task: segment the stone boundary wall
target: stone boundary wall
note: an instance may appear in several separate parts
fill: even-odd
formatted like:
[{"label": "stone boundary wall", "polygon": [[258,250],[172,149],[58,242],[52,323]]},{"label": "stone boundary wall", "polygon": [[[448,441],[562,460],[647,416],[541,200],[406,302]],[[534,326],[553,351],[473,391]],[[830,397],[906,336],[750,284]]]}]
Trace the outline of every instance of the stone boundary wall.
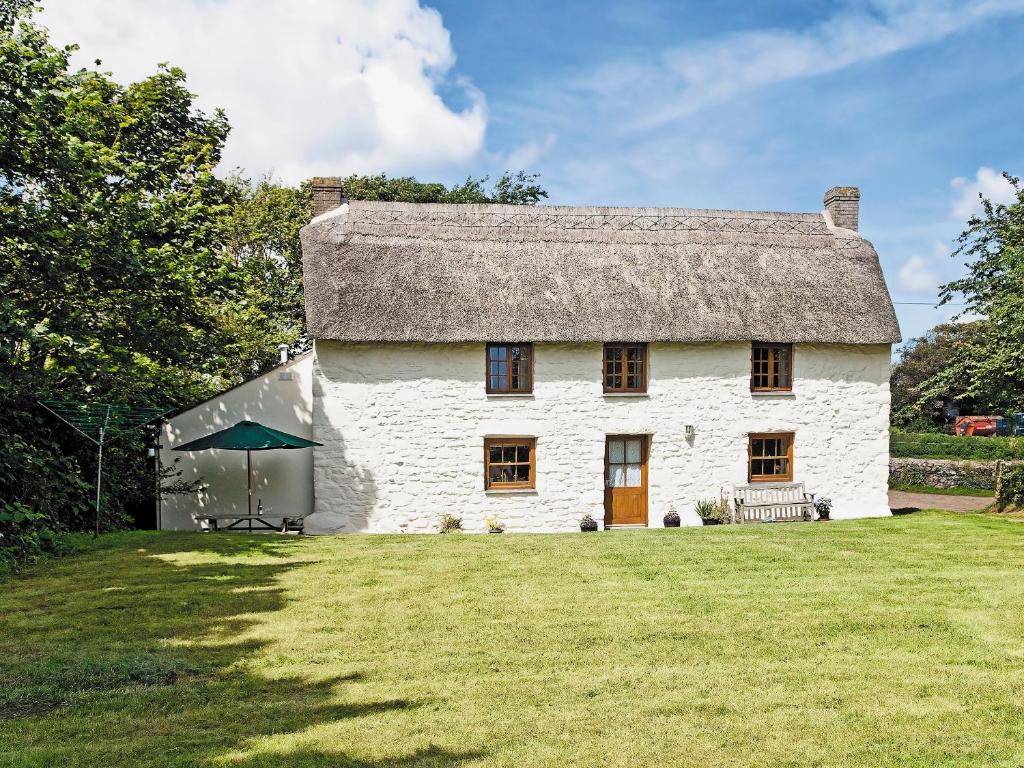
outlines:
[{"label": "stone boundary wall", "polygon": [[890,484],[923,485],[939,488],[968,487],[995,491],[997,475],[1000,466],[1024,465],[1024,461],[985,461],[901,458],[891,457],[889,462],[890,472]]}]

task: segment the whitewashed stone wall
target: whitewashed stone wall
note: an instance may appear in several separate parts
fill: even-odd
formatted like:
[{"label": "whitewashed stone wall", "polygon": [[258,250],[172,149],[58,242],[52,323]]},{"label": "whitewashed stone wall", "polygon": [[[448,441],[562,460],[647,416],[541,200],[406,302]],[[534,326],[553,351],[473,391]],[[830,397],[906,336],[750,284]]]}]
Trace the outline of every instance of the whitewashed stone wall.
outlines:
[{"label": "whitewashed stone wall", "polygon": [[[650,434],[649,525],[661,527],[663,515],[673,507],[687,524],[699,525],[693,504],[746,481],[748,432],[795,431],[794,480],[805,482],[809,491],[834,498],[834,518],[887,515],[890,346],[796,345],[794,356],[794,392],[790,395],[755,396],[749,390],[750,343],[683,344],[651,343],[649,393],[646,397],[614,397],[601,394],[601,344],[535,344],[535,393],[530,397],[489,396],[484,392],[484,344],[353,344],[317,341],[314,368],[313,407],[314,439],[325,445],[314,452],[314,513],[307,521],[307,531],[433,531],[442,512],[460,515],[467,530],[484,530],[484,516],[497,515],[511,531],[574,531],[583,513],[603,521],[603,463],[606,434]],[[533,493],[485,492],[483,473],[484,436],[536,436],[537,488]],[[693,440],[684,437],[687,423],[697,428]]]}]

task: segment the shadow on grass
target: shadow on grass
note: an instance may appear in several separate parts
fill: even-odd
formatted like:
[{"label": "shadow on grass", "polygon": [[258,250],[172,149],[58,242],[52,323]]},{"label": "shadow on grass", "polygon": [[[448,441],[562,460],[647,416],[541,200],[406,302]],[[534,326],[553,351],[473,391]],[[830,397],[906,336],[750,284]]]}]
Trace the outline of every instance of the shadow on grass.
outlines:
[{"label": "shadow on grass", "polygon": [[435,747],[410,754],[400,751],[375,763],[349,758],[343,753],[300,748],[295,751],[247,754],[255,739],[292,734],[336,721],[364,718],[366,728],[385,727],[374,718],[423,704],[403,699],[344,701],[344,688],[363,680],[359,669],[324,679],[277,677],[261,655],[267,643],[241,636],[256,625],[266,625],[290,603],[280,577],[313,562],[298,560],[305,542],[295,539],[244,535],[180,536],[145,534],[102,542],[93,551],[39,568],[11,583],[0,598],[0,732],[0,738],[24,765],[202,765],[220,763],[227,754],[242,755],[228,763],[241,766],[407,766],[456,765],[479,755],[450,753]]},{"label": "shadow on grass", "polygon": [[401,757],[390,757],[379,760],[354,758],[343,754],[322,752],[315,750],[301,750],[285,754],[260,755],[256,758],[239,762],[232,761],[231,766],[241,768],[277,768],[281,766],[316,766],[320,768],[440,768],[446,766],[456,766],[483,757],[485,753],[473,751],[456,752],[434,747],[429,747]]},{"label": "shadow on grass", "polygon": [[921,508],[915,507],[903,507],[901,508],[892,508],[891,512],[893,516],[904,516],[913,514],[921,511]]}]

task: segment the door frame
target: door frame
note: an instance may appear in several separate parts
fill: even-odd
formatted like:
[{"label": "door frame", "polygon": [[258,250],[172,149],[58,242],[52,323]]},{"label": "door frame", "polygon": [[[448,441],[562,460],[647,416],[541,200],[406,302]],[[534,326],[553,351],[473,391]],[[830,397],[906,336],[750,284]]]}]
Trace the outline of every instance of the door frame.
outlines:
[{"label": "door frame", "polygon": [[606,528],[614,524],[612,518],[611,490],[608,484],[609,456],[609,442],[613,439],[622,439],[641,438],[641,487],[643,495],[643,522],[634,525],[649,526],[649,498],[648,475],[651,435],[647,433],[615,433],[605,435],[604,456],[602,480],[604,499],[604,522]]}]

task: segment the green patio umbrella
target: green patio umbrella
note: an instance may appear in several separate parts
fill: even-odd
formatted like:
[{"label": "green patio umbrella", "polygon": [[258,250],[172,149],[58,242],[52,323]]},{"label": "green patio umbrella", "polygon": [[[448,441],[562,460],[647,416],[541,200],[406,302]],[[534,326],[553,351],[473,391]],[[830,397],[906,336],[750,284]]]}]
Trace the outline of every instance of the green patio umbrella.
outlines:
[{"label": "green patio umbrella", "polygon": [[241,421],[231,427],[208,435],[172,449],[176,451],[198,451],[212,449],[246,451],[247,460],[248,515],[252,516],[251,501],[251,452],[280,449],[298,449],[323,445],[317,442],[274,429],[253,421]]}]

